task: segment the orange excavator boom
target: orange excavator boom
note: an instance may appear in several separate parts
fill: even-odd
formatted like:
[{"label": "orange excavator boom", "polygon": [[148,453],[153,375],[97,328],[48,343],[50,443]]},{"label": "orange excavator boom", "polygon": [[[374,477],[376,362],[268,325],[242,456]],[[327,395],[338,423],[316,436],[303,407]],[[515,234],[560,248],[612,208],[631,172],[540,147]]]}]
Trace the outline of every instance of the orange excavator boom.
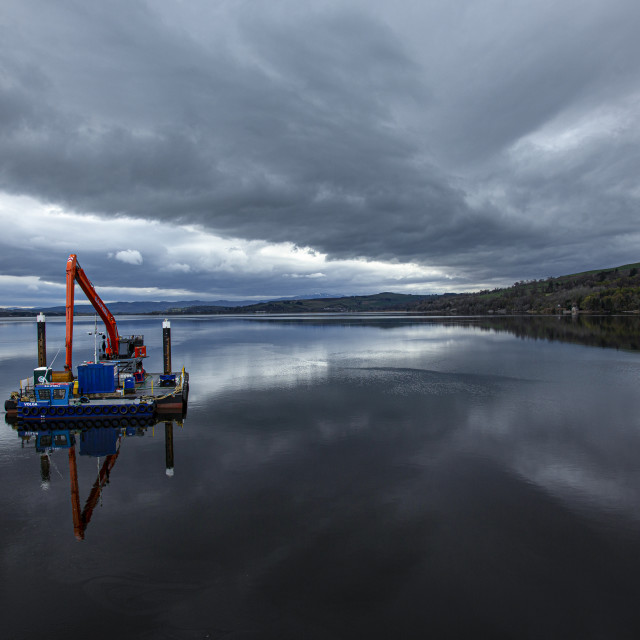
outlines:
[{"label": "orange excavator boom", "polygon": [[66,351],[65,370],[72,371],[73,318],[74,314],[74,294],[76,280],[104,323],[107,331],[107,347],[106,352],[107,358],[118,357],[120,340],[115,319],[99,296],[78,262],[76,254],[71,254],[67,260],[66,275]]}]

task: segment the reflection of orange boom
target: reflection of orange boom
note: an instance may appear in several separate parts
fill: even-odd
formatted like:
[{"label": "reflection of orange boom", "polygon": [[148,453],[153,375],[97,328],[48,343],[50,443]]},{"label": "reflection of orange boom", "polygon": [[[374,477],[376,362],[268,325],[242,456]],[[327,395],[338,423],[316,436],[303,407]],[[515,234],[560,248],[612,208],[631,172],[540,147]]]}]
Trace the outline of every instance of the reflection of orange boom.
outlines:
[{"label": "reflection of orange boom", "polygon": [[65,370],[71,372],[72,368],[73,317],[74,313],[74,296],[75,282],[76,280],[105,324],[108,336],[106,354],[107,358],[118,357],[120,340],[115,319],[99,296],[78,262],[76,254],[71,254],[67,260],[66,275],[66,351]]},{"label": "reflection of orange boom", "polygon": [[75,537],[79,540],[84,540],[84,533],[91,519],[93,511],[98,501],[103,487],[109,480],[110,473],[119,455],[119,450],[114,454],[107,455],[95,481],[85,505],[84,509],[80,512],[80,501],[79,494],[77,464],[74,445],[69,450],[69,462],[70,472],[72,509]]}]

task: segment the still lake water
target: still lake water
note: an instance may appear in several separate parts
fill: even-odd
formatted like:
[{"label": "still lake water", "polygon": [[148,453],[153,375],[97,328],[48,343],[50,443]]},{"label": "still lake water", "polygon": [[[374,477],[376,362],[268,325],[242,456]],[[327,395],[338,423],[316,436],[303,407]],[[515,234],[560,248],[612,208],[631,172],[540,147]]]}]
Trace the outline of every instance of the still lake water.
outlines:
[{"label": "still lake water", "polygon": [[[121,438],[119,454],[80,542],[74,535],[67,450],[52,451],[44,481],[40,453],[8,423],[0,428],[0,606],[3,638],[154,638],[191,640],[211,638],[636,638],[640,636],[640,330],[638,319],[469,319],[465,321],[354,315],[292,318],[177,317],[172,319],[173,365],[190,371],[189,413],[183,424],[173,424],[174,475],[167,474],[164,422]],[[37,363],[34,319],[0,321],[0,390],[4,399]],[[161,370],[161,318],[123,317],[118,320],[121,335],[144,333],[150,356],[146,369]],[[86,502],[104,459],[81,447],[77,462],[81,503]],[[93,359],[92,320],[81,319],[76,328],[74,360]],[[64,343],[64,319],[47,320],[49,361]],[[62,368],[64,353],[59,353],[54,368]]]}]

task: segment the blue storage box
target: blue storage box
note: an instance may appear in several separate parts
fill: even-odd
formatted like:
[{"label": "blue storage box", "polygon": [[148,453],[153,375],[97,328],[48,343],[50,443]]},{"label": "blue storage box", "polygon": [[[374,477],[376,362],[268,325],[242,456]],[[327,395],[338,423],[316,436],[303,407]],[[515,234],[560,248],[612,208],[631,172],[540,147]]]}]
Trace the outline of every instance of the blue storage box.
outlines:
[{"label": "blue storage box", "polygon": [[103,393],[113,393],[115,390],[115,367],[113,364],[95,363],[85,363],[78,366],[78,389],[80,394]]}]

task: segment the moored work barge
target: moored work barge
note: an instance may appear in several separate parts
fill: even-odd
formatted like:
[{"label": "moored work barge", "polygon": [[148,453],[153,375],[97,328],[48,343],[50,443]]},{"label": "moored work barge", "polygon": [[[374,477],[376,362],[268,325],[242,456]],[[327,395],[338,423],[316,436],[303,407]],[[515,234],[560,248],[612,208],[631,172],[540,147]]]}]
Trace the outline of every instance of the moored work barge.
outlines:
[{"label": "moored work barge", "polygon": [[[38,337],[38,366],[31,377],[20,381],[20,388],[4,403],[7,417],[26,422],[51,423],[62,421],[109,420],[127,418],[146,419],[160,416],[182,417],[186,415],[189,387],[189,374],[183,369],[174,373],[171,368],[171,333],[169,320],[163,321],[163,373],[152,373],[145,371],[143,362],[147,355],[143,336],[120,337],[115,320],[78,263],[73,253],[67,261],[66,334],[66,355],[64,371],[54,371],[46,365],[46,332],[44,315],[40,314],[37,319]],[[76,280],[81,287],[105,324],[106,330],[102,337],[99,355],[97,341],[93,361],[77,365],[77,375],[73,375],[72,363],[74,290]]]}]

